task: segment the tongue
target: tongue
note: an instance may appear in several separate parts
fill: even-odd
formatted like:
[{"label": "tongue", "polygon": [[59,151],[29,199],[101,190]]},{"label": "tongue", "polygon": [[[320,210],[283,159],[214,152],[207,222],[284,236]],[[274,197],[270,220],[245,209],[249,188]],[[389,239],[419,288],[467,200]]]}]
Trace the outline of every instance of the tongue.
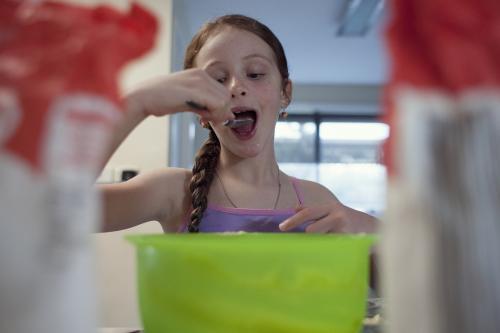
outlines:
[{"label": "tongue", "polygon": [[239,134],[248,134],[252,131],[253,127],[253,122],[250,123],[242,126],[240,126],[235,128],[232,130]]},{"label": "tongue", "polygon": [[246,111],[235,114],[236,119],[240,121],[244,121],[243,123],[237,124],[240,125],[235,128],[233,128],[233,131],[238,135],[242,137],[244,137],[249,136],[254,128],[255,124],[255,112],[251,111]]}]

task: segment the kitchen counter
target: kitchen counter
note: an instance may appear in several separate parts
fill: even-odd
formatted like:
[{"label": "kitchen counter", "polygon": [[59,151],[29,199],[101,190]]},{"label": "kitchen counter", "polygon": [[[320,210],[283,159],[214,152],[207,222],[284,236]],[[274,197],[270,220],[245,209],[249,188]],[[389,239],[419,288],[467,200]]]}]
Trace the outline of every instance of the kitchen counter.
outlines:
[{"label": "kitchen counter", "polygon": [[[383,305],[383,301],[381,298],[377,298],[369,298],[367,301],[366,317],[364,321],[363,330],[359,333],[382,333],[381,321],[380,316]],[[100,328],[97,333],[143,333],[141,329],[135,328]]]},{"label": "kitchen counter", "polygon": [[142,331],[140,329],[136,328],[101,328],[96,332],[101,333],[142,333]]},{"label": "kitchen counter", "polygon": [[[144,333],[141,331],[136,329],[124,328],[102,328],[98,330],[98,333]],[[380,325],[374,325],[368,324],[370,325],[364,325],[363,329],[361,333],[383,333],[381,328]]]}]

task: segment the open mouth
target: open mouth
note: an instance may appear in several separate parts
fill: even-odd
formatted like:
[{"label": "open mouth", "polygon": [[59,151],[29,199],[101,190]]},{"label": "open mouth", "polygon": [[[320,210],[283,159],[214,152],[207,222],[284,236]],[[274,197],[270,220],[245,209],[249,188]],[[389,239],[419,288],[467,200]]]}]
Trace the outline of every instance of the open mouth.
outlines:
[{"label": "open mouth", "polygon": [[244,125],[236,127],[231,129],[233,132],[239,139],[244,140],[250,139],[255,134],[257,119],[257,114],[255,110],[249,109],[247,110],[237,111],[233,111],[234,115],[237,120],[245,120]]}]

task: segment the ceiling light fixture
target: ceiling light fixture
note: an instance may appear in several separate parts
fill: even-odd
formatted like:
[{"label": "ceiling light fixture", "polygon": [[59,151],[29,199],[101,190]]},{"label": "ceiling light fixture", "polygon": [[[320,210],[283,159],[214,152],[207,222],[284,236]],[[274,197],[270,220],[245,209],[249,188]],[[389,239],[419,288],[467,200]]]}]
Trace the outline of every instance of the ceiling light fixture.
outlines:
[{"label": "ceiling light fixture", "polygon": [[341,21],[337,34],[337,36],[346,37],[360,37],[365,36],[377,20],[385,5],[385,0],[350,0],[346,11]]}]

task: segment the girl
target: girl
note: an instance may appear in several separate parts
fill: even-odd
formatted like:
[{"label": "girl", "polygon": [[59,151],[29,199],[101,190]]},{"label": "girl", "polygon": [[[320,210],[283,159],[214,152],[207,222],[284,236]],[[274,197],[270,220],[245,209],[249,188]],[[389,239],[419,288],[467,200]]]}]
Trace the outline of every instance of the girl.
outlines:
[{"label": "girl", "polygon": [[[159,220],[165,232],[212,232],[235,231],[261,232],[298,231],[321,233],[334,232],[374,232],[377,222],[373,217],[345,206],[326,188],[314,182],[292,178],[279,170],[274,151],[274,132],[277,119],[291,101],[292,83],[289,77],[287,62],[281,43],[267,27],[254,19],[239,15],[226,15],[206,24],[194,37],[187,49],[183,70],[149,83],[130,93],[125,99],[127,115],[113,142],[113,151],[135,126],[148,116],[162,116],[184,111],[196,112],[199,116],[201,125],[209,130],[209,137],[197,154],[192,171],[175,168],[168,168],[136,177],[124,183],[101,186],[104,200],[104,231],[110,231],[128,228],[150,220]],[[224,122],[235,118],[246,122],[240,127],[232,128]]]}]

